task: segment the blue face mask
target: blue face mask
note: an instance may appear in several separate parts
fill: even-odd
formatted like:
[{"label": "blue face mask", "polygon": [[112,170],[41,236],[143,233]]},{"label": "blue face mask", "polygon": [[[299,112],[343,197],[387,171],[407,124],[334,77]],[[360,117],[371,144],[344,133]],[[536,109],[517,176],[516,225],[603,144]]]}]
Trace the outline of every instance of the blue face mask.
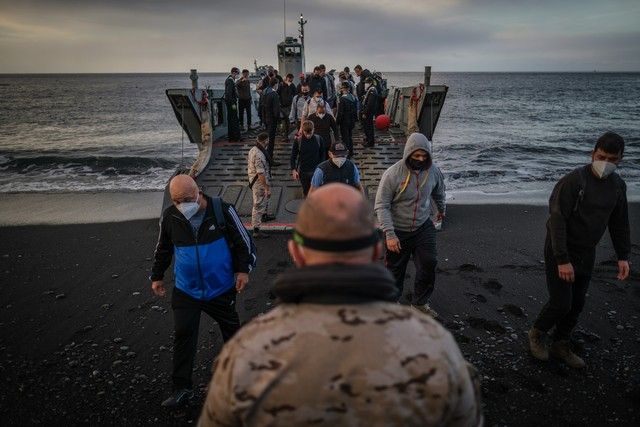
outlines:
[{"label": "blue face mask", "polygon": [[187,220],[188,220],[196,214],[200,208],[200,206],[198,202],[199,198],[199,193],[195,200],[197,201],[191,202],[185,202],[181,203],[176,206],[177,208]]}]

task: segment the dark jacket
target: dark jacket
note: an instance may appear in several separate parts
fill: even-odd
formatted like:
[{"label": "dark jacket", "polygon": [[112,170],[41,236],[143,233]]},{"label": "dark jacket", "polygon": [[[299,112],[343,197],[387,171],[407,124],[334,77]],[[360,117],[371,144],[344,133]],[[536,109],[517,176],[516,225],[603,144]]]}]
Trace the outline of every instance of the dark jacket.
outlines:
[{"label": "dark jacket", "polygon": [[376,114],[377,110],[378,95],[376,90],[374,86],[371,86],[365,95],[364,99],[362,103],[362,114],[368,117],[372,117]]},{"label": "dark jacket", "polygon": [[364,69],[361,74],[359,82],[356,87],[356,92],[358,99],[362,101],[365,94],[365,89],[364,87],[366,78],[371,77],[371,73],[368,69]]},{"label": "dark jacket", "polygon": [[238,96],[236,86],[232,76],[230,74],[225,81],[225,90],[224,97],[226,102],[229,103],[233,103],[237,102]]},{"label": "dark jacket", "polygon": [[357,119],[357,106],[355,97],[349,93],[348,94],[342,95],[338,98],[338,108],[336,122],[340,127],[353,128]]},{"label": "dark jacket", "polygon": [[293,83],[289,85],[284,83],[278,87],[278,92],[280,99],[280,103],[281,107],[290,107],[292,103],[294,97],[297,93],[296,87]]},{"label": "dark jacket", "polygon": [[319,163],[324,160],[324,150],[322,140],[319,136],[314,134],[311,139],[306,139],[304,135],[299,138],[295,138],[292,145],[291,157],[290,160],[291,170],[296,170],[299,172],[305,172],[310,173],[314,172]]},{"label": "dark jacket", "polygon": [[236,82],[236,86],[238,94],[238,98],[241,100],[250,100],[251,98],[251,91],[250,82],[248,79],[246,80],[241,79]]},{"label": "dark jacket", "polygon": [[325,78],[321,76],[315,74],[310,77],[308,81],[310,89],[310,93],[313,97],[313,95],[318,88],[322,91],[322,95],[325,100],[327,100],[327,90]]},{"label": "dark jacket", "polygon": [[249,237],[233,206],[226,203],[222,204],[226,225],[226,232],[223,234],[216,222],[211,198],[201,193],[201,197],[206,197],[207,205],[203,221],[197,233],[194,232],[190,222],[173,205],[165,209],[160,220],[160,232],[154,255],[151,280],[162,280],[166,269],[170,266],[173,256],[175,255],[174,271],[175,275],[175,286],[192,297],[201,300],[210,300],[234,287],[234,273],[241,272],[248,273],[253,263]]},{"label": "dark jacket", "polygon": [[280,101],[279,97],[278,92],[269,87],[264,93],[263,98],[263,120],[269,124],[277,121],[280,115]]},{"label": "dark jacket", "polygon": [[[552,191],[549,201],[550,216],[547,222],[547,237],[550,241],[554,256],[558,264],[565,264],[571,261],[571,255],[588,254],[593,252],[608,226],[616,254],[619,260],[627,260],[631,249],[626,184],[618,174],[614,173],[605,179],[599,179],[592,173],[590,164],[573,171],[561,178]],[[583,196],[579,195],[583,190]]]},{"label": "dark jacket", "polygon": [[331,132],[332,130],[335,137],[339,136],[336,121],[332,115],[325,113],[324,117],[320,118],[316,113],[312,113],[307,119],[314,123],[314,133],[322,138],[323,160],[328,158],[327,154],[332,141],[331,136]]},{"label": "dark jacket", "polygon": [[357,168],[355,164],[351,160],[347,159],[343,165],[339,167],[330,159],[319,164],[318,167],[322,172],[323,176],[323,185],[331,183],[341,183],[355,187],[356,189],[360,189],[360,184],[356,182]]}]

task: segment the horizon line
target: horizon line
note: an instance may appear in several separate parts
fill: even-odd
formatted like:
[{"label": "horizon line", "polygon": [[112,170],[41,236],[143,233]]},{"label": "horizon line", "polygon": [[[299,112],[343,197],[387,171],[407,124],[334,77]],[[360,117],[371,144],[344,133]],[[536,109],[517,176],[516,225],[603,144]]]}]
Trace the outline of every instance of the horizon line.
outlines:
[{"label": "horizon line", "polygon": [[[640,73],[640,70],[559,70],[501,70],[453,71],[449,70],[439,71],[434,71],[432,68],[432,73],[504,73],[573,73],[596,74],[612,74],[616,73],[620,74],[624,73],[629,74]],[[21,75],[103,75],[108,74],[115,75],[119,74],[124,75],[130,74],[146,75],[171,74],[189,74],[190,71],[99,71],[75,72],[0,72],[0,76]],[[375,70],[384,73],[424,73],[424,70]],[[228,74],[230,71],[198,71],[198,73],[205,74]]]}]

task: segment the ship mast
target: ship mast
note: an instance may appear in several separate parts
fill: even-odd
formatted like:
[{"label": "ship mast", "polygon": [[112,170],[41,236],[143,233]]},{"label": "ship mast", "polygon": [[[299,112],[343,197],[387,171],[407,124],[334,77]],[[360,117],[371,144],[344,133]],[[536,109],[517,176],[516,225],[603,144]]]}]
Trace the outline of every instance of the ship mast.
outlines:
[{"label": "ship mast", "polygon": [[301,43],[302,57],[302,68],[303,72],[306,72],[305,59],[305,53],[304,26],[307,22],[308,21],[303,18],[303,14],[301,12],[300,17],[298,22],[299,26],[299,34]]}]

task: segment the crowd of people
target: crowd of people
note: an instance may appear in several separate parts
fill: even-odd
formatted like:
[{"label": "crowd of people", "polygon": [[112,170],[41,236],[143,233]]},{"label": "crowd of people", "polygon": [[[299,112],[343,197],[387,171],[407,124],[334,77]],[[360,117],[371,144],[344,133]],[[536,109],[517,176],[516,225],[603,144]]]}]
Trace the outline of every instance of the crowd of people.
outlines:
[{"label": "crowd of people", "polygon": [[[254,198],[252,217],[253,233],[248,233],[233,207],[203,193],[189,175],[177,175],[169,186],[172,204],[162,215],[151,280],[154,293],[165,296],[164,273],[174,257],[175,283],[171,297],[175,324],[173,392],[162,404],[171,408],[185,403],[192,395],[191,377],[201,310],[211,316],[220,326],[225,345],[214,363],[213,375],[199,421],[200,426],[279,425],[483,425],[478,372],[463,357],[452,335],[435,320],[439,316],[429,304],[436,280],[436,232],[431,217],[443,218],[446,213],[444,176],[436,164],[429,140],[420,132],[409,135],[402,158],[382,174],[373,206],[366,200],[356,165],[348,158],[354,153],[345,138],[325,141],[324,131],[336,132],[344,96],[358,96],[358,86],[349,78],[347,69],[340,76],[340,95],[329,90],[322,65],[292,93],[288,118],[293,117],[296,131],[291,154],[292,175],[302,183],[305,195],[287,249],[296,268],[279,275],[272,289],[279,305],[240,328],[235,308],[236,295],[245,289],[258,258],[252,237],[264,237],[259,224],[270,219],[266,208],[271,191],[269,170],[272,165],[273,120],[282,115],[279,79],[271,78],[263,96],[263,118],[269,131],[260,133],[248,156],[248,173]],[[629,277],[630,231],[625,181],[615,172],[624,155],[624,139],[609,131],[596,141],[590,162],[561,178],[551,193],[544,251],[549,298],[528,333],[531,356],[544,361],[553,357],[578,370],[587,364],[572,349],[569,339],[583,309],[594,265],[596,246],[608,227],[618,261],[618,280]],[[407,265],[412,258],[415,266],[414,290],[408,305],[400,304]],[[298,106],[298,98],[311,94],[321,97]],[[337,119],[322,122],[333,108]],[[293,86],[292,76],[286,76],[284,86]]]}]

